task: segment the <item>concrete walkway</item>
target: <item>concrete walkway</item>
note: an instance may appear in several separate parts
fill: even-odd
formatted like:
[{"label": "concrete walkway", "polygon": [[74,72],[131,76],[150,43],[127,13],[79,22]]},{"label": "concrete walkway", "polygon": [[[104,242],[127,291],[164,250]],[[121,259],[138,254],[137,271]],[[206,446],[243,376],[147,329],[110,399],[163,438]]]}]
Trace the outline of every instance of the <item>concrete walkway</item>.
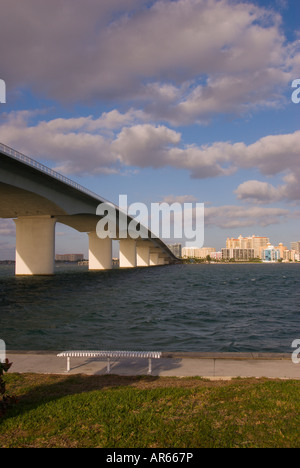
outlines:
[{"label": "concrete walkway", "polygon": [[[286,379],[300,379],[300,366],[293,363],[289,354],[230,353],[163,353],[161,359],[152,359],[152,375],[164,377],[191,377],[198,376],[214,380],[220,379],[224,380],[237,377],[259,377]],[[13,363],[10,372],[19,373],[66,374],[67,358],[57,358],[58,353],[50,352],[8,352],[6,357]],[[86,358],[71,358],[71,371],[67,374],[105,375],[107,369],[105,360]],[[146,375],[148,368],[148,359],[121,359],[117,361],[111,361],[111,374],[122,375]]]}]

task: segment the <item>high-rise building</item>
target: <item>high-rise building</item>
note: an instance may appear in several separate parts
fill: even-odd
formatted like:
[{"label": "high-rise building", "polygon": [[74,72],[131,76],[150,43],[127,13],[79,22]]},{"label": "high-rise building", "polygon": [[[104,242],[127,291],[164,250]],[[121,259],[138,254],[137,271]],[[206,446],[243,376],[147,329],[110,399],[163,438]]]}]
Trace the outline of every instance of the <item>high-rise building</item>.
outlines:
[{"label": "high-rise building", "polygon": [[262,258],[262,252],[268,245],[270,241],[269,238],[256,236],[254,235],[250,237],[244,237],[240,235],[238,238],[228,238],[226,242],[226,249],[254,249],[254,258]]},{"label": "high-rise building", "polygon": [[281,258],[280,255],[280,251],[276,248],[273,246],[269,244],[268,248],[263,250],[262,259],[265,262],[276,262]]},{"label": "high-rise building", "polygon": [[298,260],[299,253],[297,254],[295,250],[285,250],[282,258],[284,262],[290,262],[288,261],[296,262],[294,261]]},{"label": "high-rise building", "polygon": [[280,244],[279,245],[274,247],[276,248],[274,249],[279,250],[280,254],[280,258],[283,259],[285,258],[286,254],[285,252],[289,250],[288,249],[286,245],[285,247],[282,243],[278,243]]},{"label": "high-rise building", "polygon": [[181,258],[182,256],[182,244],[180,243],[175,244],[167,245],[168,247],[171,251],[177,258]]},{"label": "high-rise building", "polygon": [[235,260],[240,261],[242,260],[247,261],[254,258],[254,249],[242,248],[225,248],[223,249],[222,250],[222,256],[223,260]]},{"label": "high-rise building", "polygon": [[292,242],[291,245],[291,250],[294,250],[298,253],[300,253],[300,241],[296,241],[298,242]]}]

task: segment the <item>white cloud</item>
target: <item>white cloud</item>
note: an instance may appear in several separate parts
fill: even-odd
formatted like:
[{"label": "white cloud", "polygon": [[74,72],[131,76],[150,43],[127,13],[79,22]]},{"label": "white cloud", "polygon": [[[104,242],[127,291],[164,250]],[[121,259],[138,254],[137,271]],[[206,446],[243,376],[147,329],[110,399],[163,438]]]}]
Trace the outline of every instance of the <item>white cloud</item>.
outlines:
[{"label": "white cloud", "polygon": [[[0,127],[0,141],[36,159],[53,161],[55,170],[67,174],[79,174],[103,172],[114,170],[114,166],[117,161],[113,156],[110,150],[110,140],[105,136],[95,132],[97,126],[96,121],[90,117],[86,117],[74,119],[57,119],[50,121],[41,121],[35,125],[31,123],[32,114],[29,112],[12,112]],[[98,121],[99,126],[98,129],[102,130]]]},{"label": "white cloud", "polygon": [[272,176],[278,174],[282,174],[283,178],[282,184],[275,186],[269,183],[254,180],[245,182],[239,186],[236,190],[237,197],[242,200],[259,203],[271,203],[279,201],[296,201],[300,200],[300,169],[299,165],[300,149],[300,130],[291,134],[281,135],[271,135],[261,139],[249,146],[244,148],[242,154],[244,158],[240,158],[238,163],[241,167],[248,168],[257,167],[263,175]]},{"label": "white cloud", "polygon": [[244,149],[239,160],[240,166],[245,168],[258,167],[263,174],[268,175],[273,175],[288,170],[298,170],[299,165],[300,147],[300,130],[290,134],[272,135],[267,136],[248,146],[243,145]]},{"label": "white cloud", "polygon": [[169,159],[170,147],[179,144],[181,140],[181,135],[178,133],[164,126],[158,126],[158,127],[148,124],[138,125],[123,129],[112,144],[111,147],[113,152],[117,154],[119,159],[123,164],[144,167],[162,167],[168,165]]},{"label": "white cloud", "polygon": [[[1,66],[10,89],[25,85],[59,100],[93,102],[99,100],[119,99],[134,100],[138,107],[143,107],[152,119],[162,120],[176,124],[204,121],[216,113],[241,112],[261,106],[274,105],[281,101],[282,90],[294,76],[299,58],[297,43],[287,44],[281,29],[280,16],[245,1],[217,0],[117,0],[103,1],[53,0],[50,5],[49,0],[22,0],[22,9],[16,9],[14,3],[0,0],[1,13],[0,22],[0,44]],[[15,26],[11,35],[11,24]],[[109,127],[109,117],[105,121]]]},{"label": "white cloud", "polygon": [[284,187],[274,187],[272,184],[255,180],[249,180],[239,185],[239,186],[235,192],[237,194],[237,198],[241,200],[258,203],[272,203],[281,200],[284,194]]},{"label": "white cloud", "polygon": [[293,216],[290,210],[281,208],[251,207],[228,205],[215,207],[212,206],[205,208],[205,226],[215,226],[226,229],[238,228],[256,226],[260,226],[264,227],[277,224],[280,224]]},{"label": "white cloud", "polygon": [[14,220],[9,219],[0,219],[0,235],[3,236],[11,236],[15,235],[15,230],[16,232]]},{"label": "white cloud", "polygon": [[[0,126],[0,141],[38,160],[54,161],[55,169],[67,174],[115,173],[123,169],[153,167],[171,167],[189,171],[193,178],[207,178],[230,175],[239,169],[257,168],[263,175],[271,176],[282,173],[285,179],[280,195],[290,199],[299,199],[298,181],[300,174],[299,168],[300,146],[300,131],[288,134],[266,136],[249,145],[244,143],[216,142],[210,145],[185,145],[180,133],[165,126],[146,123],[134,123],[144,119],[144,114],[137,114],[133,111],[123,114],[117,111],[106,113],[95,119],[91,116],[72,119],[57,119],[32,123],[31,118],[37,116],[35,112],[20,111],[9,114]],[[270,185],[259,185],[260,198],[274,199],[275,192]],[[253,183],[238,187],[237,195],[242,199],[251,198]]]},{"label": "white cloud", "polygon": [[[107,114],[97,119],[86,117],[74,119],[56,119],[35,124],[31,122],[32,113],[20,111],[9,114],[6,120],[0,127],[0,141],[34,158],[41,160],[53,161],[56,170],[65,174],[114,173],[121,168],[133,166],[140,168],[151,167],[157,168],[169,166],[190,171],[192,176],[198,178],[214,177],[220,175],[230,174],[234,169],[231,164],[229,151],[223,149],[231,145],[218,143],[208,147],[184,146],[181,139],[181,134],[162,125],[142,124],[131,125],[123,127],[119,133],[117,128],[107,134]],[[117,121],[121,120],[126,121],[126,116],[119,114]],[[131,122],[131,116],[127,121]]]},{"label": "white cloud", "polygon": [[263,175],[272,176],[278,174],[291,174],[289,182],[291,186],[295,176],[299,173],[300,141],[300,130],[290,134],[272,135],[267,136],[258,140],[252,144],[248,145],[242,142],[233,143],[227,142],[216,142],[210,145],[195,146],[191,146],[183,148],[172,148],[169,152],[169,163],[175,167],[190,170],[192,177],[196,178],[213,177],[221,175],[229,175],[239,169],[248,169],[257,168]]},{"label": "white cloud", "polygon": [[287,174],[283,179],[284,183],[276,187],[269,183],[253,180],[242,183],[236,190],[237,198],[251,203],[259,203],[261,204],[272,203],[280,201],[296,201],[300,200],[300,170],[295,171],[297,172]]}]

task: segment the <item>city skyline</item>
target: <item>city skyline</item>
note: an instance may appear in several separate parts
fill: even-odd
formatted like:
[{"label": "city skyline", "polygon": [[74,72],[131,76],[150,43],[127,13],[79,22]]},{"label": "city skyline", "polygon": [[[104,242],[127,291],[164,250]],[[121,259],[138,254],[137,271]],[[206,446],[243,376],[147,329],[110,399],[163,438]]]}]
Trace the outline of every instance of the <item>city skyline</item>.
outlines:
[{"label": "city skyline", "polygon": [[[300,134],[299,123],[300,103],[292,102],[293,82],[300,78],[299,3],[283,0],[222,0],[110,0],[79,2],[52,0],[23,0],[24,9],[16,9],[14,5],[0,0],[1,11],[0,26],[1,61],[0,78],[6,85],[6,103],[0,103],[0,141],[56,170],[116,204],[120,195],[127,194],[129,203],[205,203],[205,230],[204,245],[211,245],[220,250],[226,237],[246,236],[253,232],[289,246],[300,238],[299,179]],[[88,236],[59,224],[56,229],[56,252],[69,253],[80,251],[87,257]],[[0,219],[0,259],[14,259],[15,227],[13,221]],[[9,34],[14,23],[14,35]]]},{"label": "city skyline", "polygon": [[[262,251],[270,248],[280,251],[280,258],[284,258],[288,252],[294,251],[294,253],[300,254],[300,241],[291,242],[290,246],[282,244],[282,242],[272,243],[270,238],[265,236],[258,236],[254,235],[250,236],[243,236],[241,235],[237,237],[228,237],[224,243],[222,248],[218,250],[212,246],[204,245],[203,247],[193,246],[186,247],[178,244],[169,245],[169,248],[173,248],[173,252],[178,251],[176,252],[182,251],[182,257],[195,257],[204,258],[212,252],[219,254],[226,250],[228,251],[225,255],[231,255],[234,250],[239,251],[239,250],[252,251],[249,257],[250,259],[262,257]],[[233,259],[232,255],[228,257]]]}]

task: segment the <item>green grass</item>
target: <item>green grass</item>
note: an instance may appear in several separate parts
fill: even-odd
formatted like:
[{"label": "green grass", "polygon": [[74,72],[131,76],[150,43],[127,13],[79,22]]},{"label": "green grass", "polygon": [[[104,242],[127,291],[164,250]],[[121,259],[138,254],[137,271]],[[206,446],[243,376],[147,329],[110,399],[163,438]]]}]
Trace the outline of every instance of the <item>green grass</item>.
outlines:
[{"label": "green grass", "polygon": [[114,448],[187,448],[210,447],[300,447],[300,381],[285,381],[261,379],[237,379],[227,382],[211,382],[196,378],[176,378],[98,376],[65,376],[22,374],[6,374],[7,390],[18,396],[19,400],[0,421],[0,447],[91,447]]}]

